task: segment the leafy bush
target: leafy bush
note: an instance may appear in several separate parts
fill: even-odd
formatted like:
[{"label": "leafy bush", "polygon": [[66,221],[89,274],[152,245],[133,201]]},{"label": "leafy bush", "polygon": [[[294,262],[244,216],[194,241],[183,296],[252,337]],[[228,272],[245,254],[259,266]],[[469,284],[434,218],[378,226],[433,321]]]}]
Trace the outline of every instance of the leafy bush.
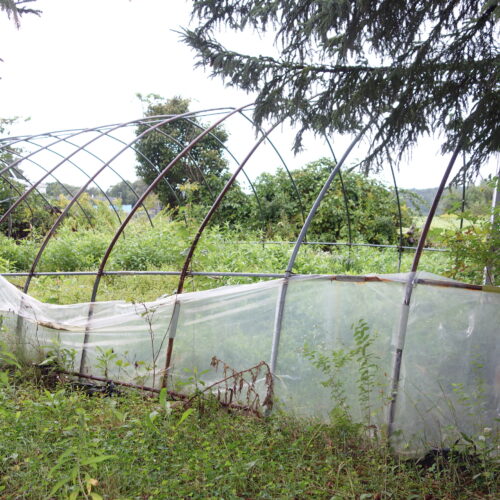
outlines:
[{"label": "leafy bush", "polygon": [[[311,163],[300,169],[292,171],[294,181],[302,200],[301,204],[294,186],[287,173],[280,168],[275,174],[263,173],[254,183],[261,202],[261,212],[254,199],[251,223],[255,228],[259,228],[263,219],[268,236],[280,236],[284,238],[294,238],[298,232],[303,221],[301,212],[307,213],[335,165],[331,160],[325,158]],[[350,217],[352,236],[355,241],[374,243],[397,243],[399,235],[399,216],[394,192],[375,180],[353,172],[343,173],[343,177]],[[337,175],[310,226],[309,238],[325,241],[346,241],[348,237],[348,224],[344,197],[340,180]],[[409,225],[410,220],[408,207],[403,202],[402,208],[403,225]]]},{"label": "leafy bush", "polygon": [[450,249],[449,260],[449,268],[444,272],[447,276],[473,283],[481,284],[484,278],[485,268],[489,268],[491,282],[495,284],[495,275],[500,268],[500,233],[499,222],[500,210],[497,210],[495,227],[489,220],[468,215],[469,224],[462,229],[446,231],[444,235],[444,244]]}]

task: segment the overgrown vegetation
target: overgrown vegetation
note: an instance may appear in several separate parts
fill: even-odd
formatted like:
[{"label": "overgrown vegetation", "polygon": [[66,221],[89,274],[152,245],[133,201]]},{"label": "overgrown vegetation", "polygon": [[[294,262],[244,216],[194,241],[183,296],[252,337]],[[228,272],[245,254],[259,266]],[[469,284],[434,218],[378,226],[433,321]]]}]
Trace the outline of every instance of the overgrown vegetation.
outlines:
[{"label": "overgrown vegetation", "polygon": [[265,418],[250,417],[220,407],[217,402],[189,408],[166,399],[164,391],[159,397],[121,390],[110,398],[98,393],[94,396],[57,379],[39,379],[33,370],[22,369],[13,356],[2,351],[0,369],[5,375],[0,384],[0,495],[4,498],[90,498],[97,500],[104,498],[346,498],[372,499],[393,498],[496,498],[497,492],[494,461],[461,454],[436,456],[431,462],[400,461],[389,454],[386,448],[370,441],[359,426],[348,427],[335,421],[330,424],[298,420],[278,414]]},{"label": "overgrown vegetation", "polygon": [[[171,218],[167,212],[154,218],[154,228],[149,227],[145,218],[139,217],[127,229],[111,255],[107,270],[159,270],[178,271],[182,266],[189,243],[197,226],[193,223]],[[263,234],[257,231],[249,231],[242,228],[212,227],[207,230],[195,255],[192,267],[193,271],[284,272],[293,245],[278,237],[275,244],[263,244],[259,242]],[[398,255],[395,249],[328,247],[318,245],[303,245],[295,269],[297,273],[363,274],[369,272],[391,273],[398,271]],[[70,219],[65,225],[49,243],[38,266],[39,271],[78,271],[95,270],[114,232],[113,224],[106,226],[105,220],[98,229],[82,228],[75,232]],[[170,294],[175,290],[178,278],[174,276],[107,276],[103,280],[98,299],[152,300],[166,293]],[[42,300],[57,303],[89,301],[93,277],[89,276],[41,277],[34,280],[29,293]],[[28,271],[39,247],[39,238],[30,238],[17,241],[0,234],[0,264],[5,272]],[[187,284],[187,291],[206,289],[224,285],[252,282],[249,278],[228,277],[224,278],[192,277]],[[423,269],[440,274],[447,267],[448,255],[440,252],[428,252],[424,256]],[[409,251],[402,254],[402,270],[410,268],[413,252]],[[15,283],[21,284],[24,279],[15,279]]]},{"label": "overgrown vegetation", "polygon": [[[349,349],[342,346],[330,352],[321,350],[313,349],[309,346],[305,346],[304,353],[314,366],[324,373],[327,379],[321,384],[330,390],[331,395],[334,406],[331,414],[332,420],[345,425],[349,428],[362,425],[354,420],[348,400],[348,391],[350,400],[357,399],[360,407],[359,414],[362,420],[370,426],[373,408],[370,400],[373,396],[379,367],[376,362],[376,356],[370,349],[374,341],[374,334],[364,320],[360,320],[357,324],[352,325],[354,345]],[[355,382],[349,391],[346,386],[349,381]],[[352,395],[355,390],[357,398]]]},{"label": "overgrown vegetation", "polygon": [[[177,271],[182,267],[189,244],[197,227],[195,222],[188,219],[188,223],[165,212],[155,217],[153,229],[141,214],[129,226],[113,251],[106,270],[154,270]],[[237,227],[213,226],[207,230],[194,257],[192,271],[266,272],[279,274],[285,268],[293,245],[277,234],[272,244],[261,244],[262,233]],[[478,283],[482,282],[485,259],[497,259],[498,255],[489,251],[493,242],[490,236],[490,223],[478,217],[459,231],[457,217],[447,217],[447,229],[437,227],[431,236],[437,246],[450,246],[451,252],[424,252],[421,269],[460,280]],[[97,206],[91,217],[101,217],[99,229],[93,228],[81,217],[70,217],[45,249],[37,271],[91,271],[96,269],[114,233],[113,213],[103,206]],[[398,253],[396,249],[314,245],[304,245],[301,250],[294,271],[298,273],[351,274],[380,273],[393,273],[398,271]],[[175,276],[105,276],[97,299],[154,300],[160,295],[173,293],[179,279]],[[42,300],[55,303],[85,302],[89,300],[93,276],[38,277],[32,283],[29,293]],[[35,236],[18,240],[0,234],[0,272],[28,272],[40,245],[40,238]],[[224,285],[253,282],[252,278],[232,277],[198,277],[188,278],[187,291],[206,289]],[[402,253],[401,271],[409,270],[414,252],[407,250]],[[10,278],[15,283],[22,285],[24,278]]]}]

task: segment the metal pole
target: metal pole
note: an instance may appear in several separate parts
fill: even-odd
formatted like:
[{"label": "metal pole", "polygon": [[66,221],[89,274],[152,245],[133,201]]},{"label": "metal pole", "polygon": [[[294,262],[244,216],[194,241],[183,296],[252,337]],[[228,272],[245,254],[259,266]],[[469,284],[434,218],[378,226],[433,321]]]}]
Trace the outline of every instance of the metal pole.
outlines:
[{"label": "metal pole", "polygon": [[174,341],[177,331],[178,322],[180,311],[181,306],[180,301],[176,298],[168,331],[168,342],[166,356],[165,367],[165,371],[162,380],[161,387],[167,387],[168,377],[171,366],[171,362],[173,350]]},{"label": "metal pole", "polygon": [[394,350],[391,383],[391,398],[388,411],[387,423],[388,436],[389,440],[394,430],[394,423],[399,385],[402,359],[408,323],[410,304],[413,289],[417,270],[428,233],[439,202],[448,180],[449,176],[457,158],[461,148],[461,142],[456,148],[444,173],[441,183],[435,196],[431,207],[420,236],[416,251],[405,289],[400,315],[399,325],[393,346]]},{"label": "metal pole", "polygon": [[235,181],[238,175],[243,169],[246,164],[258,148],[270,133],[278,126],[279,122],[278,122],[269,129],[254,145],[243,161],[239,165],[238,167],[227,182],[208,211],[197,232],[190,247],[184,263],[180,278],[179,280],[177,293],[180,294],[183,290],[184,283],[194,252],[204,230],[225,196]]},{"label": "metal pole", "polygon": [[[177,161],[181,159],[202,139],[215,128],[240,110],[246,108],[244,106],[236,110],[229,112],[196,137],[180,152],[176,156],[159,174],[142,195],[125,219],[121,225],[117,230],[102,259],[95,279],[91,297],[91,303],[96,300],[98,289],[103,272],[112,250],[127,225],[140,205],[156,186],[172,168],[176,165]],[[191,114],[192,113],[185,113],[160,122],[152,126],[137,136],[129,145],[134,144],[144,136],[165,124]],[[85,351],[89,335],[87,330],[83,342],[83,350]],[[170,355],[172,351],[173,339],[169,339]],[[89,310],[89,321],[91,316]],[[81,370],[84,367],[82,362]],[[114,158],[107,163],[111,163]],[[167,359],[169,354],[167,351]],[[105,165],[101,170],[105,168]],[[127,145],[124,150],[128,147]]]},{"label": "metal pole", "polygon": [[[348,263],[347,270],[350,270],[352,251],[352,227],[349,206],[349,201],[342,175],[342,171],[339,171],[339,180],[340,180],[343,197],[346,216],[346,220],[348,228]],[[337,159],[330,141],[326,135],[324,136],[335,163],[337,163]]]},{"label": "metal pole", "polygon": [[[490,255],[496,255],[499,249],[495,247],[495,243],[494,242],[498,240],[500,229],[498,222],[497,223],[498,212],[500,204],[499,200],[500,198],[498,194],[500,182],[500,169],[497,173],[497,178],[492,198],[491,215],[490,219],[491,227],[490,240],[493,242],[490,250]],[[495,280],[495,274],[499,271],[492,266],[491,261],[485,265],[483,283],[486,285],[493,285]]]},{"label": "metal pole", "polygon": [[335,177],[351,152],[354,147],[364,135],[371,125],[371,121],[355,138],[351,143],[340,160],[330,174],[327,180],[323,186],[308,214],[296,242],[289,260],[278,298],[275,316],[270,364],[270,370],[273,375],[275,373],[282,327],[282,323],[289,279],[292,274],[292,270],[301,245],[306,237],[307,231],[322,201]]},{"label": "metal pole", "polygon": [[394,169],[392,164],[392,160],[388,154],[389,164],[394,185],[398,209],[399,229],[399,234],[398,257],[398,272],[401,272],[402,252],[404,247],[403,246],[402,217],[401,204],[399,192]]},{"label": "metal pole", "polygon": [[465,209],[466,193],[466,166],[465,153],[463,153],[463,169],[462,190],[461,211],[460,226],[460,230],[464,229],[463,228],[464,216]]},{"label": "metal pole", "polygon": [[[188,273],[188,269],[190,264],[199,240],[208,223],[227,193],[246,164],[269,134],[277,127],[280,122],[274,125],[265,133],[261,137],[254,145],[243,161],[239,165],[225,185],[208,211],[197,232],[193,240],[183,266],[178,285],[177,294],[181,294],[183,290],[185,279]],[[172,321],[172,328],[169,328],[169,339],[166,359],[165,372],[162,384],[165,388],[168,374],[170,369],[171,357],[177,324],[177,317],[173,320],[177,309],[174,309]]]}]

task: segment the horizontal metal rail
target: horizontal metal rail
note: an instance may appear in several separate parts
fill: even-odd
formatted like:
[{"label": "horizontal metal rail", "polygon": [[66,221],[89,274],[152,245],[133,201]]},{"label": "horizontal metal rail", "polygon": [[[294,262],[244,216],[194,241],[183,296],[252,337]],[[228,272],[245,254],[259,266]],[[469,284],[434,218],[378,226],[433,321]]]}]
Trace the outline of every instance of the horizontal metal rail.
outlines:
[{"label": "horizontal metal rail", "polygon": [[[338,275],[316,274],[292,274],[291,279],[298,278],[316,278],[322,280],[326,280],[357,283],[370,282],[382,282],[406,283],[405,279],[400,280],[388,277],[372,275]],[[500,293],[500,287],[489,285],[481,285],[471,284],[453,281],[430,279],[432,278],[416,278],[414,283],[423,285],[491,292]],[[278,279],[287,277],[285,273],[253,273],[231,272],[196,272],[192,271],[187,273],[187,276],[224,277],[274,278]],[[101,276],[153,276],[157,275],[172,276],[179,276],[182,271],[103,271]],[[37,272],[31,275],[34,277],[49,276],[95,276],[98,271],[69,271],[67,272]],[[9,277],[24,277],[31,274],[27,272],[3,272],[0,276]]]},{"label": "horizontal metal rail", "polygon": [[[382,248],[401,249],[416,250],[418,247],[408,246],[392,245],[378,244],[360,243],[338,242],[304,241],[302,245],[313,245],[336,246],[352,246],[367,247]],[[295,244],[297,241],[224,241],[224,244],[257,244],[261,245],[266,244]],[[424,250],[428,251],[447,252],[450,250],[446,248],[425,247]]]},{"label": "horizontal metal rail", "polygon": [[[232,272],[196,272],[188,271],[186,276],[205,276],[238,277],[274,278],[281,278],[286,275],[283,273],[254,273]],[[0,276],[13,277],[25,277],[30,275],[34,277],[41,276],[94,276],[98,274],[98,271],[63,271],[61,272],[37,272],[33,273],[25,272],[10,272],[0,273]],[[177,276],[181,275],[181,271],[102,271],[99,275],[106,276],[151,275],[156,275]]]}]

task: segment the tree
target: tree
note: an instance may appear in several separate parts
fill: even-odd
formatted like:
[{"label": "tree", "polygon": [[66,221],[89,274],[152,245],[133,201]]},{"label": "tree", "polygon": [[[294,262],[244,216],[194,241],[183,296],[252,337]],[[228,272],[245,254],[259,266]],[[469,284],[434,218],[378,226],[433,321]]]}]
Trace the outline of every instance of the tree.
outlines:
[{"label": "tree", "polygon": [[36,9],[32,9],[25,6],[27,4],[35,2],[37,0],[0,0],[0,9],[6,13],[8,17],[14,21],[16,27],[20,28],[20,19],[22,15],[29,14],[33,14],[40,15],[41,11]]},{"label": "tree", "polygon": [[[500,98],[496,87],[500,74],[495,22],[500,14],[499,2],[495,0],[474,1],[468,0],[376,0],[368,1],[322,0],[199,0],[193,3],[193,17],[200,22],[196,28],[183,30],[182,39],[197,52],[197,65],[210,68],[212,75],[221,77],[231,85],[258,93],[254,115],[258,126],[266,119],[275,120],[288,119],[299,126],[294,148],[300,149],[303,133],[308,130],[318,133],[352,133],[360,130],[372,120],[368,134],[371,146],[364,167],[378,168],[395,150],[399,159],[425,134],[438,133],[445,137],[442,147],[443,152],[453,151],[459,143],[468,156],[466,167],[471,175],[500,147]],[[216,30],[222,25],[237,32],[251,28],[258,33],[276,29],[275,43],[281,54],[277,57],[239,53],[225,47],[217,40]]]},{"label": "tree", "polygon": [[48,199],[57,200],[61,195],[67,198],[70,198],[78,193],[80,187],[69,184],[56,182],[49,182],[46,186],[45,193]]},{"label": "tree", "polygon": [[[155,189],[162,203],[177,208],[188,203],[209,204],[221,189],[228,174],[227,163],[223,156],[224,146],[228,136],[222,127],[218,127],[191,149],[165,176],[166,182],[160,182]],[[137,144],[137,163],[136,170],[139,177],[149,186],[158,175],[205,127],[196,117],[185,119],[178,119],[142,137]],[[189,111],[189,100],[177,96],[170,99],[165,99],[151,93],[146,97],[138,96],[146,105],[145,117],[184,114]],[[150,127],[151,123],[142,123],[137,128],[135,134],[139,135]]]},{"label": "tree", "polygon": [[139,197],[143,194],[147,187],[142,179],[138,179],[130,182],[122,181],[108,188],[106,192],[110,197],[115,198],[119,198],[124,205],[134,205],[137,201]]},{"label": "tree", "polygon": [[[343,173],[343,180],[347,198],[353,240],[372,243],[398,243],[399,231],[399,216],[395,193],[379,182],[357,173]],[[295,238],[303,222],[300,216],[300,206],[290,179],[284,170],[278,169],[275,174],[263,173],[257,178],[255,185],[260,201],[267,231],[270,236],[278,234],[286,238]],[[348,225],[345,206],[345,201],[340,180],[336,179],[312,222],[309,234],[311,239],[318,239],[324,241],[348,241]],[[294,179],[305,206],[311,206],[335,164],[331,160],[324,158],[308,164],[302,168],[294,171]],[[402,204],[403,225],[410,225],[409,209]],[[252,217],[254,225],[258,227],[260,215],[255,205]]]},{"label": "tree", "polygon": [[469,215],[475,217],[481,217],[488,218],[491,214],[491,207],[494,188],[494,181],[490,178],[484,180],[478,185],[471,184],[465,188],[465,200],[463,200],[463,188],[459,186],[451,188],[443,197],[442,204],[444,213],[454,213],[460,215],[463,209]]},{"label": "tree", "polygon": [[[45,223],[47,219],[47,211],[41,198],[34,192],[16,211],[8,216],[7,220],[0,224],[0,231],[10,236],[18,238],[26,237],[38,223]],[[3,173],[0,177],[0,216],[4,214],[10,207],[26,190],[26,179],[21,168],[17,165]],[[3,169],[15,161],[22,151],[18,148],[2,147],[0,143],[0,169]],[[16,122],[17,118],[0,118],[0,135],[8,134],[9,128]]]}]

